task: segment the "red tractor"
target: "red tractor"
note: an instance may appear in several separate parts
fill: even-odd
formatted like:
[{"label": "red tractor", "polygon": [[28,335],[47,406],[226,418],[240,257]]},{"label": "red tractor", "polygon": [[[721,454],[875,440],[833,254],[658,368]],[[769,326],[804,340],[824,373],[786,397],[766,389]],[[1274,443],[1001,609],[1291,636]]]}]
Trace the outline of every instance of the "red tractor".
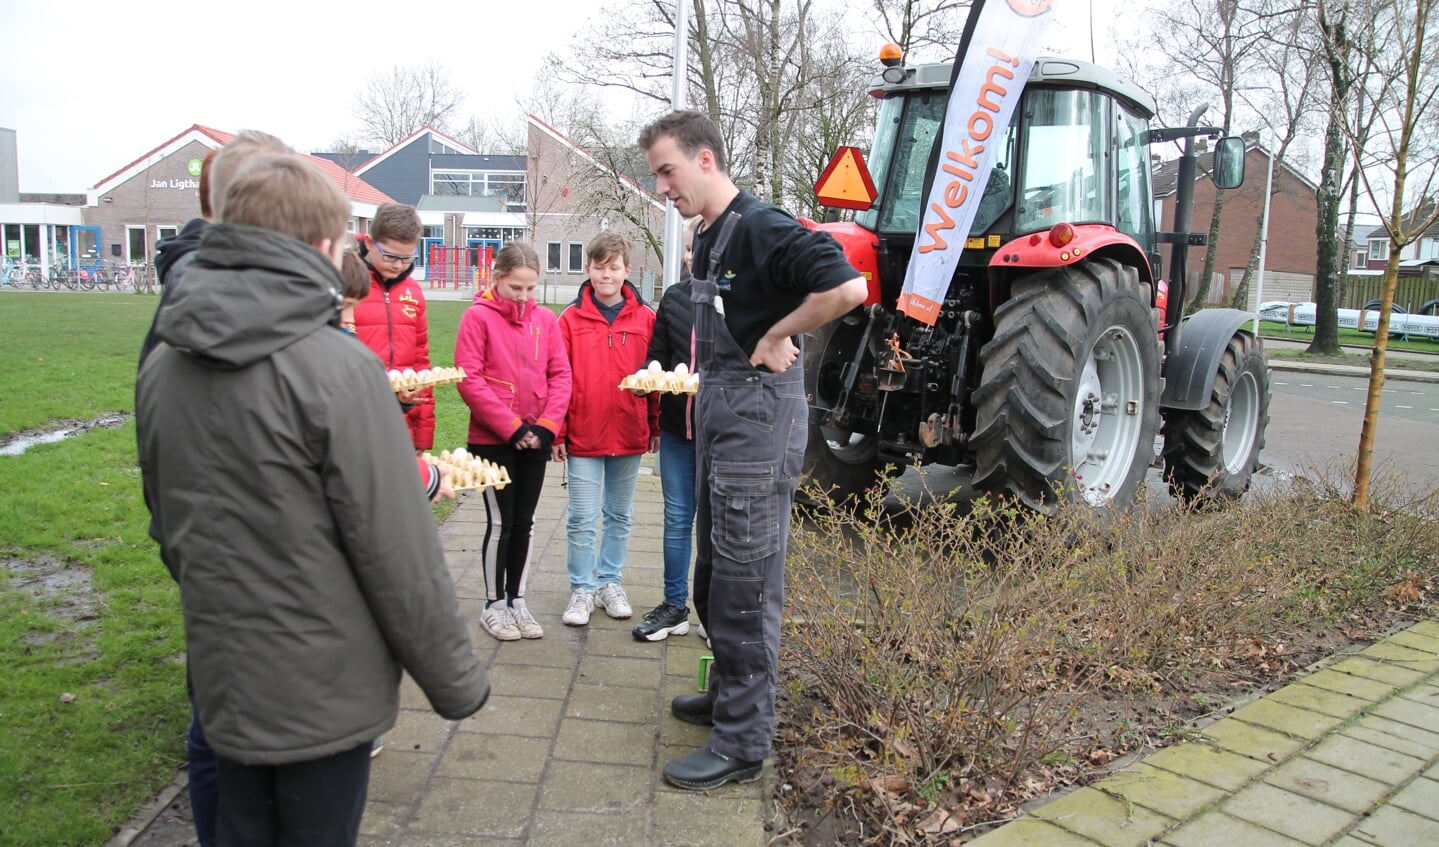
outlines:
[{"label": "red tractor", "polygon": [[[949,63],[890,67],[873,82],[872,95],[883,100],[867,165],[878,197],[851,222],[816,224],[841,242],[851,262],[870,279],[866,305],[809,335],[804,353],[812,420],[805,480],[844,500],[917,462],[972,467],[974,487],[1047,511],[1062,497],[1098,505],[1132,503],[1154,458],[1157,433],[1163,436],[1164,476],[1174,494],[1189,499],[1233,499],[1248,489],[1264,443],[1271,389],[1262,341],[1244,328],[1253,315],[1233,309],[1207,309],[1183,319],[1185,254],[1206,236],[1189,232],[1197,158],[1192,139],[1220,136],[1219,128],[1198,126],[1199,107],[1184,128],[1150,128],[1154,101],[1133,83],[1091,63],[1042,57],[1034,64],[934,326],[909,318],[895,308],[919,226],[926,176],[948,103]],[[1183,140],[1173,232],[1156,232],[1150,144]],[[1216,141],[1209,174],[1219,188],[1233,188],[1243,180],[1243,140],[1229,136]],[[1166,278],[1159,250],[1161,243],[1174,245]]]}]

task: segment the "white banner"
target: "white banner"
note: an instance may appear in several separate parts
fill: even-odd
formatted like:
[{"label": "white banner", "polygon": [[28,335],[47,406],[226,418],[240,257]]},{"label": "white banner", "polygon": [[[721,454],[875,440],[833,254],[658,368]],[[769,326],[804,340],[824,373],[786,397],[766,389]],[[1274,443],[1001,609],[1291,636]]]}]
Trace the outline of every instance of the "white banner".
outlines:
[{"label": "white banner", "polygon": [[974,13],[979,15],[964,55],[955,57],[961,68],[952,86],[940,144],[938,161],[898,303],[899,311],[930,326],[935,323],[988,180],[995,154],[1004,143],[1011,118],[1030,73],[1051,15],[1053,0],[988,0]]}]

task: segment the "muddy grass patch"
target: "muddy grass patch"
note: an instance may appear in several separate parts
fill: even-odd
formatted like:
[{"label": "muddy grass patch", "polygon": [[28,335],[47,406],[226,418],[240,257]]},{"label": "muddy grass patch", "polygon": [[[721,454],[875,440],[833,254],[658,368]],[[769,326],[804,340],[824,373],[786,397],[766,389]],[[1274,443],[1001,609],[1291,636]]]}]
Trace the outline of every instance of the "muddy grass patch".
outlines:
[{"label": "muddy grass patch", "polygon": [[30,558],[4,558],[3,563],[9,589],[21,599],[20,613],[27,621],[28,630],[19,636],[19,642],[29,648],[50,648],[55,664],[69,664],[96,660],[100,656],[91,635],[105,603],[94,588],[92,574],[88,567],[47,555]]},{"label": "muddy grass patch", "polygon": [[1312,484],[1296,490],[1251,496],[1230,508],[1203,512],[1147,507],[1099,520],[1079,509],[1043,519],[983,501],[966,511],[944,504],[869,519],[822,513],[797,528],[792,543],[776,767],[788,841],[806,844],[949,844],[1013,817],[1029,800],[1086,783],[1141,755],[1199,733],[1240,699],[1282,686],[1314,661],[1431,612],[1439,570],[1439,533],[1431,520],[1439,495],[1377,504],[1368,514],[1355,513],[1336,485]]},{"label": "muddy grass patch", "polygon": [[85,420],[71,419],[54,420],[42,427],[33,428],[0,436],[0,456],[18,456],[36,445],[52,443],[76,436],[97,428],[107,429],[123,426],[133,414],[129,412],[115,411],[94,418]]}]

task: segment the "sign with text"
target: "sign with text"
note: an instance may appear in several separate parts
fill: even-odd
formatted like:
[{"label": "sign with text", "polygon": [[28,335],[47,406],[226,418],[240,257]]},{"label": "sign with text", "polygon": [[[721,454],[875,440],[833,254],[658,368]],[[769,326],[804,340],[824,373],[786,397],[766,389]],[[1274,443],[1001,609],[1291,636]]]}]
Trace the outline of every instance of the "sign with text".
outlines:
[{"label": "sign with text", "polygon": [[979,0],[972,10],[952,71],[949,101],[939,140],[931,165],[925,204],[898,305],[901,312],[927,325],[934,325],[982,197],[998,149],[1004,142],[1012,116],[1034,63],[1045,30],[1052,16],[1052,0]]}]

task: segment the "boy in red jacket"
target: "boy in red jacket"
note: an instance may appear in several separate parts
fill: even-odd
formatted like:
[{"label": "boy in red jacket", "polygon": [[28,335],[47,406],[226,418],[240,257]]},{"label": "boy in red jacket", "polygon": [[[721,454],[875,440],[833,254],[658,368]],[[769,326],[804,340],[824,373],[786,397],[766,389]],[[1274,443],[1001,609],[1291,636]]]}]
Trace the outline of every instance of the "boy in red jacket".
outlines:
[{"label": "boy in red jacket", "polygon": [[[391,203],[378,207],[368,237],[358,238],[360,255],[371,272],[372,284],[368,294],[353,310],[356,333],[360,340],[380,357],[387,369],[429,369],[430,362],[425,296],[422,287],[410,277],[421,239],[421,223],[416,209],[406,205]],[[433,388],[401,393],[399,398],[410,406],[405,417],[414,446],[419,451],[432,449],[435,422]]]},{"label": "boy in red jacket", "polygon": [[[624,236],[607,230],[591,240],[586,249],[587,281],[559,319],[574,378],[566,423],[555,443],[556,459],[567,459],[569,472],[568,563],[571,599],[561,620],[569,626],[586,626],[596,604],[614,619],[630,618],[632,610],[621,582],[631,528],[633,498],[642,454],[658,449],[658,395],[638,396],[618,388],[621,379],[645,366],[656,312],[642,300],[638,290],[628,281],[630,243]],[[603,529],[596,557],[596,522],[603,513]]]}]

